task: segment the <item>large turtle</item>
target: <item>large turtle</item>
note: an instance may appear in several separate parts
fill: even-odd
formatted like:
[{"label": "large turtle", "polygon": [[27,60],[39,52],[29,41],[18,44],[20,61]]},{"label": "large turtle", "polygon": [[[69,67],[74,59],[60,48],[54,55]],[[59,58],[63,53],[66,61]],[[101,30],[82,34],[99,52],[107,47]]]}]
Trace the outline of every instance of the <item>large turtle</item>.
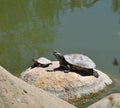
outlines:
[{"label": "large turtle", "polygon": [[38,67],[48,67],[51,63],[52,65],[52,62],[46,58],[45,57],[41,57],[37,59],[33,59],[33,63],[34,62],[32,66],[31,67],[31,68]]},{"label": "large turtle", "polygon": [[98,73],[93,69],[96,67],[96,66],[94,62],[88,57],[84,55],[80,54],[69,54],[63,55],[60,53],[56,51],[54,51],[53,54],[59,61],[60,65],[60,67],[65,68],[65,72],[69,72],[71,69],[71,71],[75,71],[79,72],[80,71],[86,73],[84,74],[89,74],[95,76],[95,77],[99,77]]}]

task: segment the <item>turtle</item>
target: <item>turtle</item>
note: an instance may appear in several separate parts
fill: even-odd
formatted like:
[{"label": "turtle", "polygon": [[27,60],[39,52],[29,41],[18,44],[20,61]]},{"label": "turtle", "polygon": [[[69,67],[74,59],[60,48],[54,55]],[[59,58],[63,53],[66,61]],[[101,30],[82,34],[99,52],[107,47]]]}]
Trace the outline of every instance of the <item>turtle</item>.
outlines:
[{"label": "turtle", "polygon": [[99,75],[94,69],[96,66],[94,62],[88,57],[82,54],[75,53],[73,54],[69,54],[63,55],[60,53],[56,51],[54,51],[53,54],[57,59],[59,61],[60,67],[60,68],[64,68],[64,72],[74,71],[78,72],[81,71],[79,72],[84,72],[85,75],[88,74],[95,76],[97,79],[99,76]]},{"label": "turtle", "polygon": [[45,57],[41,57],[37,59],[32,59],[34,63],[33,64],[31,67],[31,68],[40,67],[47,67],[52,64],[52,62],[46,58]]},{"label": "turtle", "polygon": [[117,58],[114,58],[113,64],[114,66],[118,66],[119,68],[119,73],[120,71],[120,63]]}]

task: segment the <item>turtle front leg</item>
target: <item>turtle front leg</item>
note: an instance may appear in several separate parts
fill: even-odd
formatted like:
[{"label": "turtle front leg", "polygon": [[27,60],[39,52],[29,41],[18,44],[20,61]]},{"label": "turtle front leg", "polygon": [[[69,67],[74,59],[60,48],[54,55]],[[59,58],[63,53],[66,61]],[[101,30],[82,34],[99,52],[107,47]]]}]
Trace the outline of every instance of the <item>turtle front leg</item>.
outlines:
[{"label": "turtle front leg", "polygon": [[36,67],[40,67],[39,64],[40,63],[35,62],[32,66],[31,64],[31,69]]},{"label": "turtle front leg", "polygon": [[66,73],[70,72],[71,68],[69,64],[67,64],[65,69],[64,72]]}]

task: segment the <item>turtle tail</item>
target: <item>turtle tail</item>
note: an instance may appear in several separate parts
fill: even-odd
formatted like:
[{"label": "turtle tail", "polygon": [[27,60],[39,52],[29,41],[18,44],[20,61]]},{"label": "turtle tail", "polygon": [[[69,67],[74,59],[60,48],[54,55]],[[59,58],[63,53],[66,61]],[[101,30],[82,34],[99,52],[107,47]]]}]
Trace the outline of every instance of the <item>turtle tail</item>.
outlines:
[{"label": "turtle tail", "polygon": [[93,77],[94,75],[97,79],[99,76],[98,71],[97,73],[94,69],[93,71]]}]

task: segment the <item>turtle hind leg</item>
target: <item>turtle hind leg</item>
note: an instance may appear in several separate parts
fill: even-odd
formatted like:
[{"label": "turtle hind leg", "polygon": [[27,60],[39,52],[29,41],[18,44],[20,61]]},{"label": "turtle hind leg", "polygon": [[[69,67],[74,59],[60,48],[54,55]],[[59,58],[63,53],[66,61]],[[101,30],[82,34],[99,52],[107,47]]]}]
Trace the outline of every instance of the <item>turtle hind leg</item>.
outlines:
[{"label": "turtle hind leg", "polygon": [[94,69],[93,71],[93,77],[94,75],[97,79],[99,76],[98,71],[97,73]]}]

